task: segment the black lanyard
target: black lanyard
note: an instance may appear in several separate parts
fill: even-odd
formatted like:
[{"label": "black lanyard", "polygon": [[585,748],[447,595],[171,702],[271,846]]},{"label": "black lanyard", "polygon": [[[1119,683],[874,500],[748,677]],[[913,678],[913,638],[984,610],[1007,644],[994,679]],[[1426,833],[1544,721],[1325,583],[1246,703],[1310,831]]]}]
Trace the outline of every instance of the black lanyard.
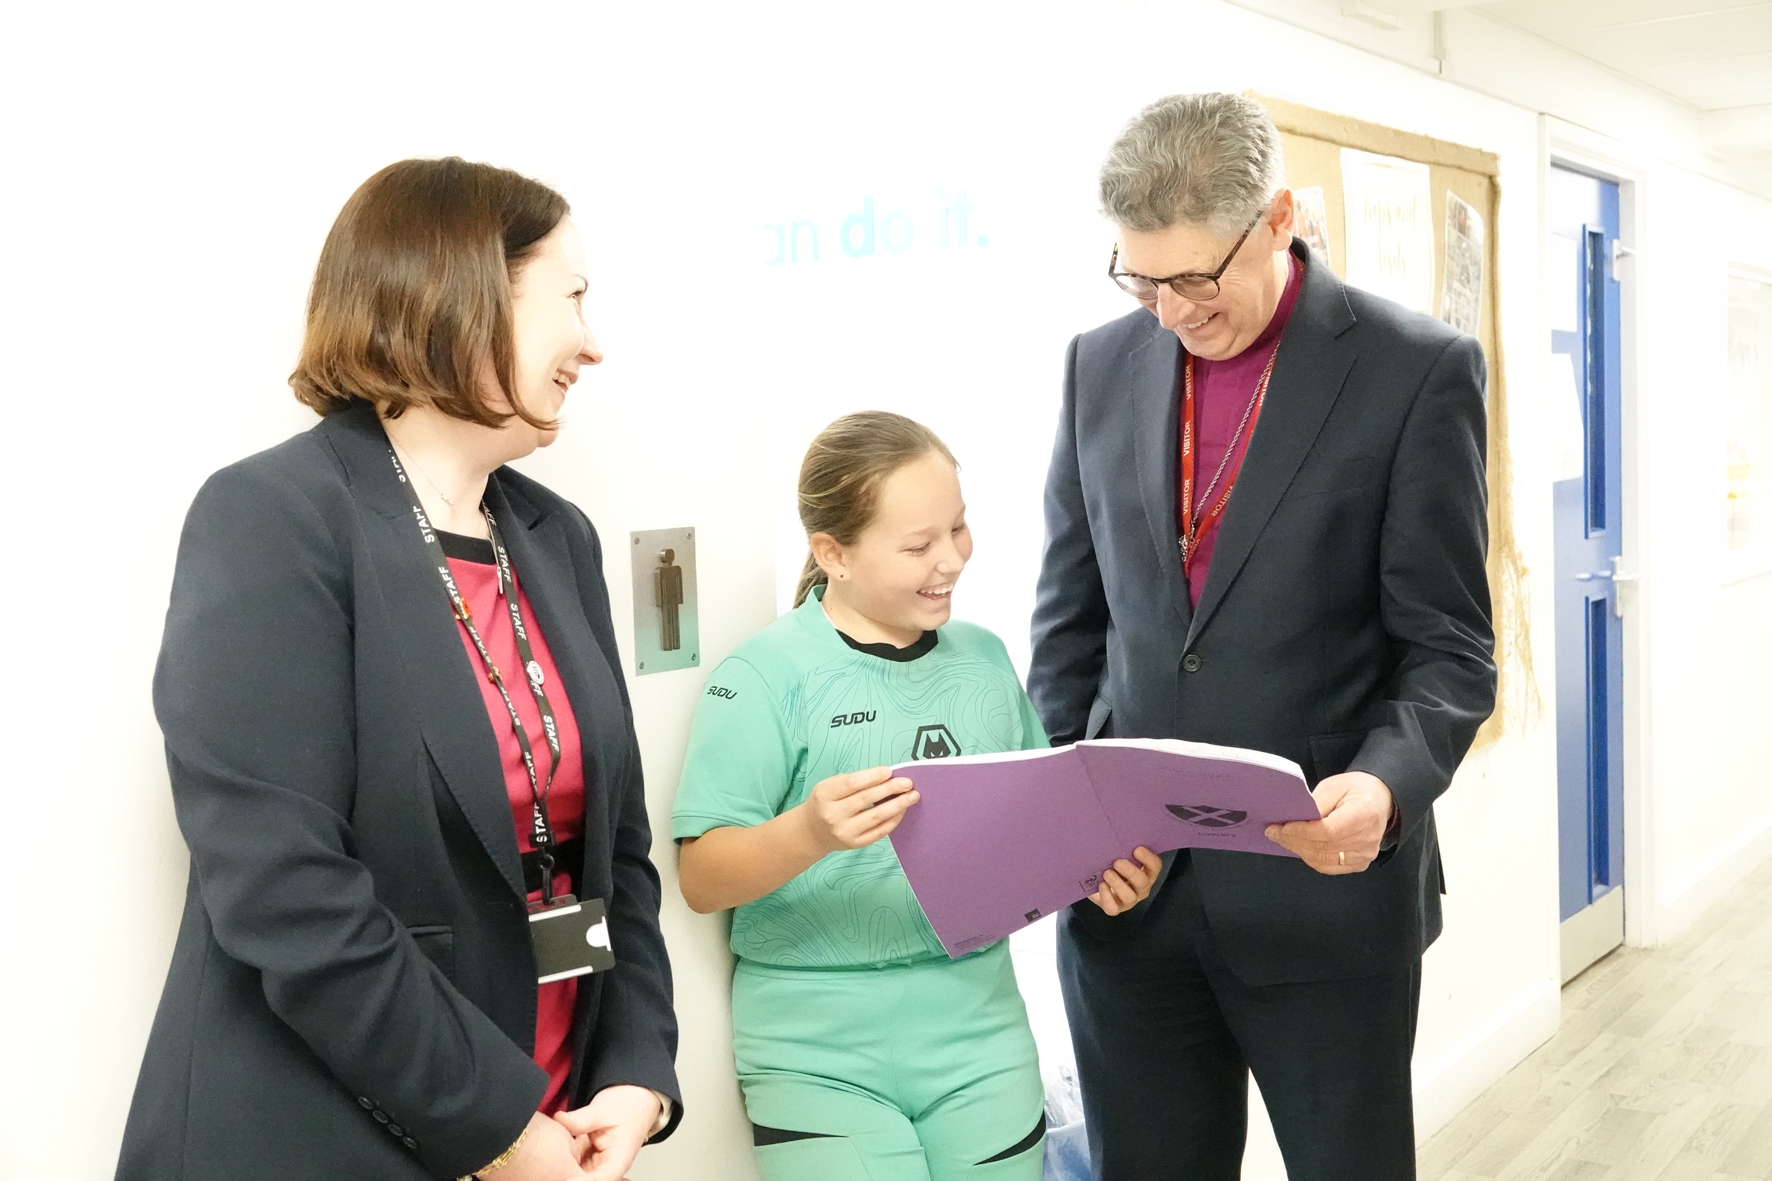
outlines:
[{"label": "black lanyard", "polygon": [[548,813],[548,795],[562,757],[556,718],[543,687],[543,670],[533,656],[508,557],[492,513],[481,503],[497,563],[499,590],[509,611],[519,656],[527,673],[526,680],[541,717],[547,743],[552,756],[545,783],[539,779],[530,739],[500,672],[472,619],[471,611],[450,570],[440,542],[392,447],[389,454],[400,482],[407,488],[415,517],[429,557],[439,573],[452,606],[452,613],[465,629],[484,664],[487,677],[498,690],[506,706],[522,754],[532,795],[533,815],[532,841],[539,855],[543,904],[550,907],[555,899],[553,884],[554,853],[558,846]]}]

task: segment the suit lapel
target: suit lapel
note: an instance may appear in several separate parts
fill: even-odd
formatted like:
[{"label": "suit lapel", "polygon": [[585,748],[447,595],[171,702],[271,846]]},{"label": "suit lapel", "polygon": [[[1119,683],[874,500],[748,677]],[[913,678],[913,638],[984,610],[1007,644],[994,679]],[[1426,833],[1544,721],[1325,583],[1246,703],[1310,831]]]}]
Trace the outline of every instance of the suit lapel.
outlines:
[{"label": "suit lapel", "polygon": [[[609,831],[607,819],[608,792],[599,790],[599,769],[616,766],[620,752],[609,745],[622,728],[596,724],[596,718],[622,714],[612,668],[593,637],[558,514],[544,514],[494,474],[488,486],[488,502],[497,520],[521,591],[534,613],[536,630],[545,638],[579,733],[585,790],[585,834]],[[587,861],[598,842],[585,841]]]},{"label": "suit lapel", "polygon": [[385,435],[372,410],[355,408],[335,414],[328,424],[335,449],[345,467],[355,499],[368,510],[361,514],[373,580],[380,592],[394,637],[394,651],[404,664],[425,745],[459,807],[512,890],[525,896],[518,846],[505,790],[502,759],[478,685],[479,672],[468,658],[439,575],[429,559],[412,514],[411,503],[391,464]]},{"label": "suit lapel", "polygon": [[1176,384],[1181,354],[1180,343],[1173,333],[1158,328],[1147,335],[1144,342],[1128,356],[1128,382],[1130,403],[1134,409],[1132,449],[1135,455],[1141,499],[1171,605],[1185,628],[1191,615],[1190,599],[1181,567],[1176,519],[1176,489],[1179,413]]},{"label": "suit lapel", "polygon": [[1355,360],[1354,350],[1339,339],[1355,321],[1340,280],[1319,263],[1311,260],[1295,239],[1292,250],[1304,259],[1306,268],[1298,298],[1283,334],[1265,403],[1218,531],[1205,586],[1187,634],[1190,647],[1223,601],[1284,494],[1308,454],[1337,399]]}]

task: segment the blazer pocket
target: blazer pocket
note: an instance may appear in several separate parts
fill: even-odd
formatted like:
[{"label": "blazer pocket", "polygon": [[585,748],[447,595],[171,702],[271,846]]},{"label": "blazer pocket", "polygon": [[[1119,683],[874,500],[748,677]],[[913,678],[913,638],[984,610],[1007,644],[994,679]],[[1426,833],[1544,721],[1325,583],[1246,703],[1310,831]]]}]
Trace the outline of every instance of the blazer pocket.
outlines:
[{"label": "blazer pocket", "polygon": [[1310,464],[1300,471],[1284,495],[1285,499],[1324,495],[1366,487],[1383,481],[1388,475],[1385,463],[1377,458],[1363,457],[1329,459]]},{"label": "blazer pocket", "polygon": [[1084,739],[1094,739],[1100,737],[1111,737],[1111,707],[1105,699],[1097,697],[1091,706],[1085,728]]},{"label": "blazer pocket", "polygon": [[426,925],[407,928],[410,934],[421,951],[452,983],[454,978],[453,928],[445,925]]},{"label": "blazer pocket", "polygon": [[1309,738],[1311,786],[1313,787],[1324,779],[1346,771],[1364,744],[1368,731],[1363,730],[1314,736]]}]

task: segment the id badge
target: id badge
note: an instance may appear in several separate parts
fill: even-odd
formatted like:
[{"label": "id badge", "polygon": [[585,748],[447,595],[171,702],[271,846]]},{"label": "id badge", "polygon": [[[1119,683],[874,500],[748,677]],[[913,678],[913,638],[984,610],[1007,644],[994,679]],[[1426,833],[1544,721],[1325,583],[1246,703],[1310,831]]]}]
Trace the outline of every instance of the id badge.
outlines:
[{"label": "id badge", "polygon": [[543,984],[613,968],[616,962],[611,945],[604,902],[599,899],[577,900],[569,895],[558,898],[552,907],[533,910],[529,915],[530,931],[539,984]]}]

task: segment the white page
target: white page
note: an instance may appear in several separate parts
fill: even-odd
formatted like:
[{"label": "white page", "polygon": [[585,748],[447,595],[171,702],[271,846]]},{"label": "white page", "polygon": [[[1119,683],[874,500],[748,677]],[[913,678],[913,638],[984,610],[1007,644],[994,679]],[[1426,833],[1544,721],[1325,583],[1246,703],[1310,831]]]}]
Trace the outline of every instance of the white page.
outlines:
[{"label": "white page", "polygon": [[1342,154],[1348,282],[1417,311],[1434,314],[1434,243],[1428,166],[1417,162],[1344,148]]},{"label": "white page", "polygon": [[1298,764],[1281,756],[1258,750],[1173,739],[1125,738],[1091,739],[1076,745],[1083,746],[1120,746],[1163,751],[1191,757],[1224,759],[1267,768],[1303,778],[1303,772]]}]

